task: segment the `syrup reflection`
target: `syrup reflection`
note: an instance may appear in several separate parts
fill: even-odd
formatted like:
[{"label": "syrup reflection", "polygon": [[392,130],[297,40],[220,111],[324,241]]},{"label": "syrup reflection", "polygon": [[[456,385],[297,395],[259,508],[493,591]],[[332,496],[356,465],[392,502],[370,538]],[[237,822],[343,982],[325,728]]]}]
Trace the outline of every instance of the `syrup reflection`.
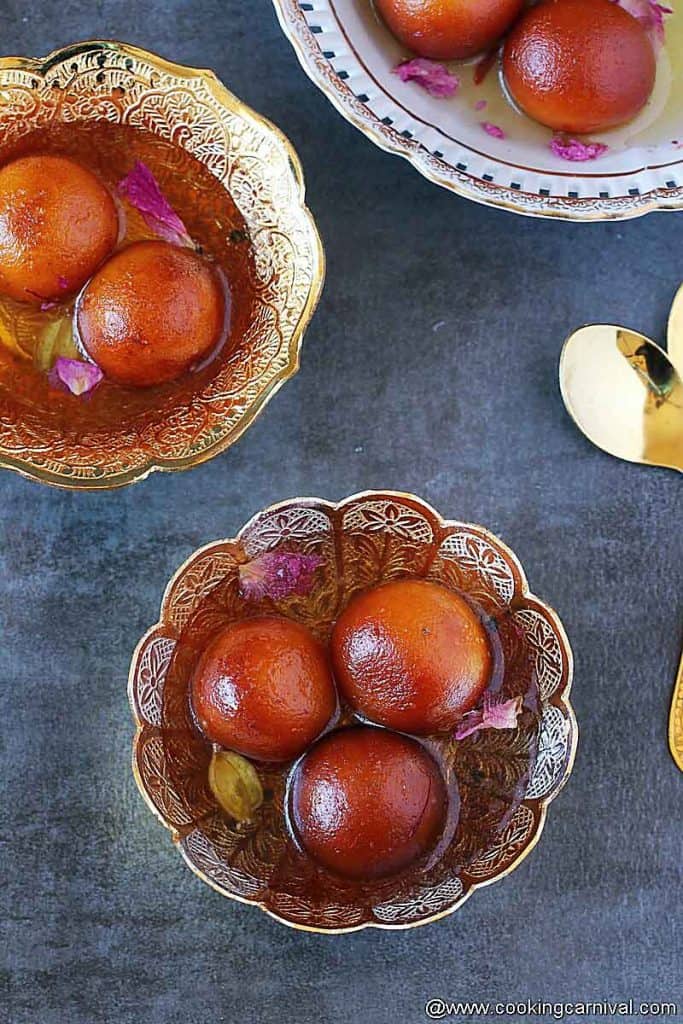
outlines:
[{"label": "syrup reflection", "polygon": [[616,332],[616,347],[637,375],[643,387],[644,393],[642,409],[642,450],[640,454],[643,461],[683,469],[683,384],[675,368],[662,350],[643,336],[619,327]]},{"label": "syrup reflection", "polygon": [[579,328],[566,341],[560,361],[560,386],[566,407],[578,427],[594,444],[616,457],[636,462],[683,470],[683,385],[680,375],[665,352],[644,335],[620,326],[603,324],[595,324]]}]

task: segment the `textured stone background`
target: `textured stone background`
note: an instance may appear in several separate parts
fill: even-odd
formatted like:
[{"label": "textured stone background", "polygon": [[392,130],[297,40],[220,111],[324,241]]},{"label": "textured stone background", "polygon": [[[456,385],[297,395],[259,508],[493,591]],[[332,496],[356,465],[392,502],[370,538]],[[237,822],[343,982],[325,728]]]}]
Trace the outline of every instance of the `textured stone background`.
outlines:
[{"label": "textured stone background", "polygon": [[[79,38],[118,36],[182,62],[213,67],[235,92],[286,130],[303,158],[310,202],[327,247],[329,280],[304,348],[303,367],[234,450],[189,473],[154,478],[122,492],[78,495],[45,489],[6,472],[0,478],[0,653],[2,902],[0,1021],[16,1024],[208,1024],[212,1022],[421,1022],[428,996],[490,1000],[678,999],[681,1009],[681,806],[683,783],[665,749],[665,721],[682,634],[681,482],[674,474],[622,464],[592,449],[574,429],[559,400],[555,374],[562,339],[573,326],[589,320],[621,321],[661,339],[672,292],[683,276],[678,218],[662,214],[624,225],[581,226],[529,221],[464,202],[427,183],[405,163],[374,148],[339,117],[301,72],[266,0],[66,1],[59,5],[4,0],[0,13],[1,49],[8,53],[41,53]],[[297,933],[216,894],[189,873],[138,795],[130,770],[131,723],[125,694],[129,657],[140,634],[154,621],[169,573],[200,543],[233,533],[256,509],[287,496],[317,494],[333,499],[372,486],[414,490],[450,516],[481,522],[500,534],[522,558],[534,590],[559,609],[576,653],[575,705],[582,733],[574,776],[553,807],[541,845],[507,881],[479,893],[455,916],[431,927],[400,933],[367,932],[338,938]]]}]

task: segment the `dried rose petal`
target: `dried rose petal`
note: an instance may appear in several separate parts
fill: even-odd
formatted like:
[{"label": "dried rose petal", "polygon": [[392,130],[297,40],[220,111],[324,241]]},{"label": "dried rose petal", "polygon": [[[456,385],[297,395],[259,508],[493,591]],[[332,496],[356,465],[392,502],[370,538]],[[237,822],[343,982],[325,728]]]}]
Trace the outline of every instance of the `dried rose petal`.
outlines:
[{"label": "dried rose petal", "polygon": [[285,552],[266,552],[239,567],[239,582],[241,595],[249,600],[260,600],[266,596],[277,601],[293,594],[304,596],[309,593],[312,586],[314,573],[323,562],[322,558],[316,555]]},{"label": "dried rose petal", "polygon": [[154,176],[148,167],[142,161],[136,161],[132,171],[118,183],[118,190],[142,215],[148,227],[165,240],[182,246],[193,247],[193,243],[182,221],[163,194]]},{"label": "dried rose petal", "polygon": [[492,137],[503,140],[507,137],[505,131],[500,127],[488,121],[480,122],[481,126],[486,133]]},{"label": "dried rose petal", "polygon": [[665,43],[665,16],[674,13],[672,8],[665,6],[654,0],[615,0],[619,5],[641,23],[650,36],[654,46],[657,50]]},{"label": "dried rose petal", "polygon": [[559,136],[554,136],[549,145],[552,152],[562,159],[575,162],[581,162],[593,160],[604,154],[609,148],[606,144],[595,142],[585,142],[575,139],[569,139]]},{"label": "dried rose petal", "polygon": [[455,738],[460,740],[483,729],[490,729],[503,730],[516,728],[518,719],[522,709],[523,700],[522,696],[506,701],[486,694],[480,707],[466,714],[456,729]]},{"label": "dried rose petal", "polygon": [[414,81],[423,88],[431,95],[438,98],[446,98],[454,95],[460,84],[460,79],[449,71],[445,66],[435,61],[423,58],[415,58],[408,61],[402,62],[392,70],[403,82]]},{"label": "dried rose petal", "polygon": [[63,389],[66,388],[70,393],[76,396],[82,396],[93,390],[102,380],[104,375],[99,367],[94,364],[75,359],[59,356],[56,361],[48,377],[51,386]]}]

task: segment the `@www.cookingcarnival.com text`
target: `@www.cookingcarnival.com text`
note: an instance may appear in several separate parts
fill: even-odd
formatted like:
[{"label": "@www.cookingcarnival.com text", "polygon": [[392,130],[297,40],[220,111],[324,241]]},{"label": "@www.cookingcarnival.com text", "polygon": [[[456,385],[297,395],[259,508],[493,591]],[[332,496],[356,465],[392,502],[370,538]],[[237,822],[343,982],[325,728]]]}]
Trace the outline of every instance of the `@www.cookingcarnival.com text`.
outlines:
[{"label": "@www.cookingcarnival.com text", "polygon": [[613,1000],[565,1002],[541,1000],[482,1002],[458,1001],[432,997],[425,1003],[425,1014],[429,1020],[465,1019],[545,1017],[557,1021],[576,1019],[613,1019],[635,1017],[665,1018],[678,1016],[678,1005],[673,1002],[642,1002],[632,999],[623,1001]]}]

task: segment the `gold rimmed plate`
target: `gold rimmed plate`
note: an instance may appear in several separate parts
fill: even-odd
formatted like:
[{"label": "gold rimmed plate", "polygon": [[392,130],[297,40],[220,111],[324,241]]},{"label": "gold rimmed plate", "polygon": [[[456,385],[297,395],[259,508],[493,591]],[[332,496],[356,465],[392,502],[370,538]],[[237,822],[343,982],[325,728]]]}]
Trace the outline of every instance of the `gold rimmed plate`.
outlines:
[{"label": "gold rimmed plate", "polygon": [[461,81],[455,96],[435,99],[413,82],[402,82],[392,70],[410,55],[381,22],[370,0],[272,0],[281,25],[307,75],[345,118],[382,149],[404,157],[427,179],[463,197],[523,215],[582,221],[616,220],[637,217],[656,210],[683,209],[683,155],[679,113],[683,89],[683,10],[667,16],[667,43],[659,56],[657,82],[650,102],[633,123],[591,139],[609,147],[601,158],[580,163],[564,160],[550,149],[552,133],[524,116],[507,101],[494,67],[481,85],[474,84],[474,63],[448,65]]},{"label": "gold rimmed plate", "polygon": [[[170,580],[162,602],[160,620],[139,642],[130,668],[129,697],[137,728],[132,769],[145,801],[170,832],[181,855],[200,878],[227,897],[259,907],[286,925],[321,932],[345,932],[367,927],[398,929],[432,922],[455,911],[477,889],[509,874],[528,854],[541,836],[548,807],[570,775],[577,742],[577,725],[568,699],[572,678],[572,651],[557,615],[529,591],[524,571],[512,551],[484,528],[444,519],[420,498],[406,494],[379,491],[361,493],[336,504],[317,499],[296,498],[260,511],[233,539],[215,542],[196,551]],[[289,767],[258,766],[266,798],[251,822],[239,824],[219,809],[207,782],[210,751],[193,724],[188,702],[188,684],[197,656],[214,631],[253,612],[238,590],[238,565],[266,551],[300,551],[322,559],[309,595],[289,597],[268,607],[306,624],[322,641],[327,638],[337,614],[355,591],[386,579],[404,576],[434,579],[469,596],[496,625],[504,668],[501,693],[512,696],[534,692],[534,710],[518,728],[458,741],[447,737],[445,750],[458,780],[460,804],[459,825],[436,863],[370,884],[344,883],[319,869],[296,847],[286,826],[284,807]]]},{"label": "gold rimmed plate", "polygon": [[110,423],[90,422],[85,405],[74,429],[51,413],[49,402],[37,403],[23,386],[12,347],[14,323],[3,320],[0,329],[6,341],[0,361],[0,465],[42,482],[68,488],[89,489],[118,487],[146,477],[153,470],[183,470],[218,455],[240,437],[278,389],[298,368],[302,338],[320,296],[324,278],[324,254],[314,222],[305,204],[303,176],[297,155],[281,131],[241,102],[209,71],[180,66],[133,46],[118,42],[88,41],[67,47],[40,59],[6,57],[0,61],[0,86],[4,98],[0,115],[0,152],[38,129],[103,122],[140,129],[176,146],[178,152],[200,162],[230,195],[246,227],[253,254],[253,305],[249,322],[229,355],[195,386],[188,385],[141,415],[129,415],[122,399],[120,420]]}]

